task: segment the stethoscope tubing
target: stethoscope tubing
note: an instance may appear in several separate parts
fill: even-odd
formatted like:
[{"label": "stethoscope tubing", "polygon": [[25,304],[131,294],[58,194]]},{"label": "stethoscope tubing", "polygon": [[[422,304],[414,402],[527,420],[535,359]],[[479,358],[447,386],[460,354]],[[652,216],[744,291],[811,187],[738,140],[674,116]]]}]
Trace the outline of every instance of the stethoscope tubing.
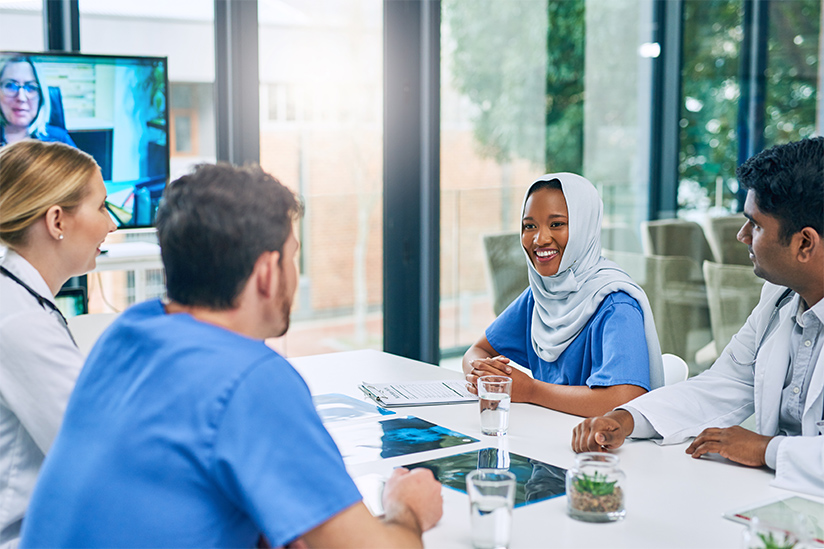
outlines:
[{"label": "stethoscope tubing", "polygon": [[735,356],[733,351],[731,349],[729,352],[731,358],[734,363],[740,366],[753,366],[756,362],[759,351],[769,335],[776,317],[781,308],[788,302],[787,298],[792,293],[791,289],[787,288],[776,301],[765,330],[762,334],[756,346],[755,352],[752,360],[748,362],[740,362]]}]

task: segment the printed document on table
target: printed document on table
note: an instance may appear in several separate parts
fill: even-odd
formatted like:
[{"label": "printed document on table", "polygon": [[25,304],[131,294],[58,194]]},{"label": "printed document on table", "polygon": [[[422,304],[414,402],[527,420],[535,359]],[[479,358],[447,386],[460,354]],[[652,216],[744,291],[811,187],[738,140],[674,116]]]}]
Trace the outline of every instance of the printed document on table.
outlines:
[{"label": "printed document on table", "polygon": [[386,407],[395,407],[429,405],[448,404],[477,401],[477,396],[467,392],[464,380],[432,380],[430,381],[402,382],[398,383],[361,383],[360,387],[362,391],[380,405]]}]

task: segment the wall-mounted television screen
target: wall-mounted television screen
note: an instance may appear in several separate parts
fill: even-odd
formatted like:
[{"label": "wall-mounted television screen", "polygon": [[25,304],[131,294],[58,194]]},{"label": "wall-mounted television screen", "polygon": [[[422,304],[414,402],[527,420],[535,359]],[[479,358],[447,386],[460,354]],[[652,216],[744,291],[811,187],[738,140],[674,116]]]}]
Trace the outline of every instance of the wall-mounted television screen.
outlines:
[{"label": "wall-mounted television screen", "polygon": [[149,227],[153,225],[158,204],[169,178],[168,93],[167,59],[156,57],[131,57],[51,53],[0,52],[0,146],[28,137],[49,141],[61,141],[77,147],[93,156],[99,165],[108,191],[107,208],[118,227]]}]

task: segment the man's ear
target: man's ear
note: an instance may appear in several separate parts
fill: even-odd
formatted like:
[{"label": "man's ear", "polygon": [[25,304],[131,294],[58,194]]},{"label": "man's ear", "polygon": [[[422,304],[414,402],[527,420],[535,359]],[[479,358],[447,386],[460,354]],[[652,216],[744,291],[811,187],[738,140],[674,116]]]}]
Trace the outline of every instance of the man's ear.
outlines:
[{"label": "man's ear", "polygon": [[804,264],[817,259],[820,261],[821,255],[824,251],[822,248],[823,244],[821,236],[817,231],[811,227],[805,227],[792,238],[796,241],[795,243],[797,251],[797,259]]},{"label": "man's ear", "polygon": [[45,215],[44,220],[48,234],[53,238],[57,240],[62,239],[64,234],[66,213],[60,205],[54,205],[47,210]]},{"label": "man's ear", "polygon": [[280,259],[280,252],[276,251],[265,252],[259,257],[254,270],[260,295],[267,298],[272,297],[277,291],[281,270],[279,265]]}]

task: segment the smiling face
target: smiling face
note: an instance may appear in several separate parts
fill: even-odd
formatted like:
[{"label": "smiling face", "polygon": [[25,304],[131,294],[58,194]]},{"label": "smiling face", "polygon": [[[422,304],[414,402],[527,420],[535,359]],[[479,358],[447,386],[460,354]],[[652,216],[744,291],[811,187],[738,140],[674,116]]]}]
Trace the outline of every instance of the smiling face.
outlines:
[{"label": "smiling face", "polygon": [[557,274],[569,238],[568,213],[567,205],[562,190],[553,188],[540,188],[531,194],[527,199],[522,220],[521,237],[522,245],[538,273],[542,276],[551,276]]},{"label": "smiling face", "polygon": [[99,170],[97,170],[88,183],[90,191],[76,209],[67,214],[66,218],[64,246],[68,249],[67,261],[71,264],[67,266],[70,273],[77,275],[87,273],[95,268],[97,256],[100,252],[100,246],[108,234],[116,228],[105,206],[106,194],[106,188]]},{"label": "smiling face", "polygon": [[747,221],[736,236],[738,240],[747,245],[756,275],[774,284],[784,285],[794,266],[792,247],[787,243],[782,243],[780,236],[781,225],[779,219],[761,211],[756,203],[754,190],[749,190],[745,199],[744,211]]},{"label": "smiling face", "polygon": [[[36,91],[27,92],[23,86],[36,87],[37,83],[33,70],[30,64],[26,62],[13,62],[6,65],[0,76],[0,108],[8,126],[13,130],[27,130],[38,114],[40,103],[40,94]],[[13,95],[10,83],[21,87]]]}]

